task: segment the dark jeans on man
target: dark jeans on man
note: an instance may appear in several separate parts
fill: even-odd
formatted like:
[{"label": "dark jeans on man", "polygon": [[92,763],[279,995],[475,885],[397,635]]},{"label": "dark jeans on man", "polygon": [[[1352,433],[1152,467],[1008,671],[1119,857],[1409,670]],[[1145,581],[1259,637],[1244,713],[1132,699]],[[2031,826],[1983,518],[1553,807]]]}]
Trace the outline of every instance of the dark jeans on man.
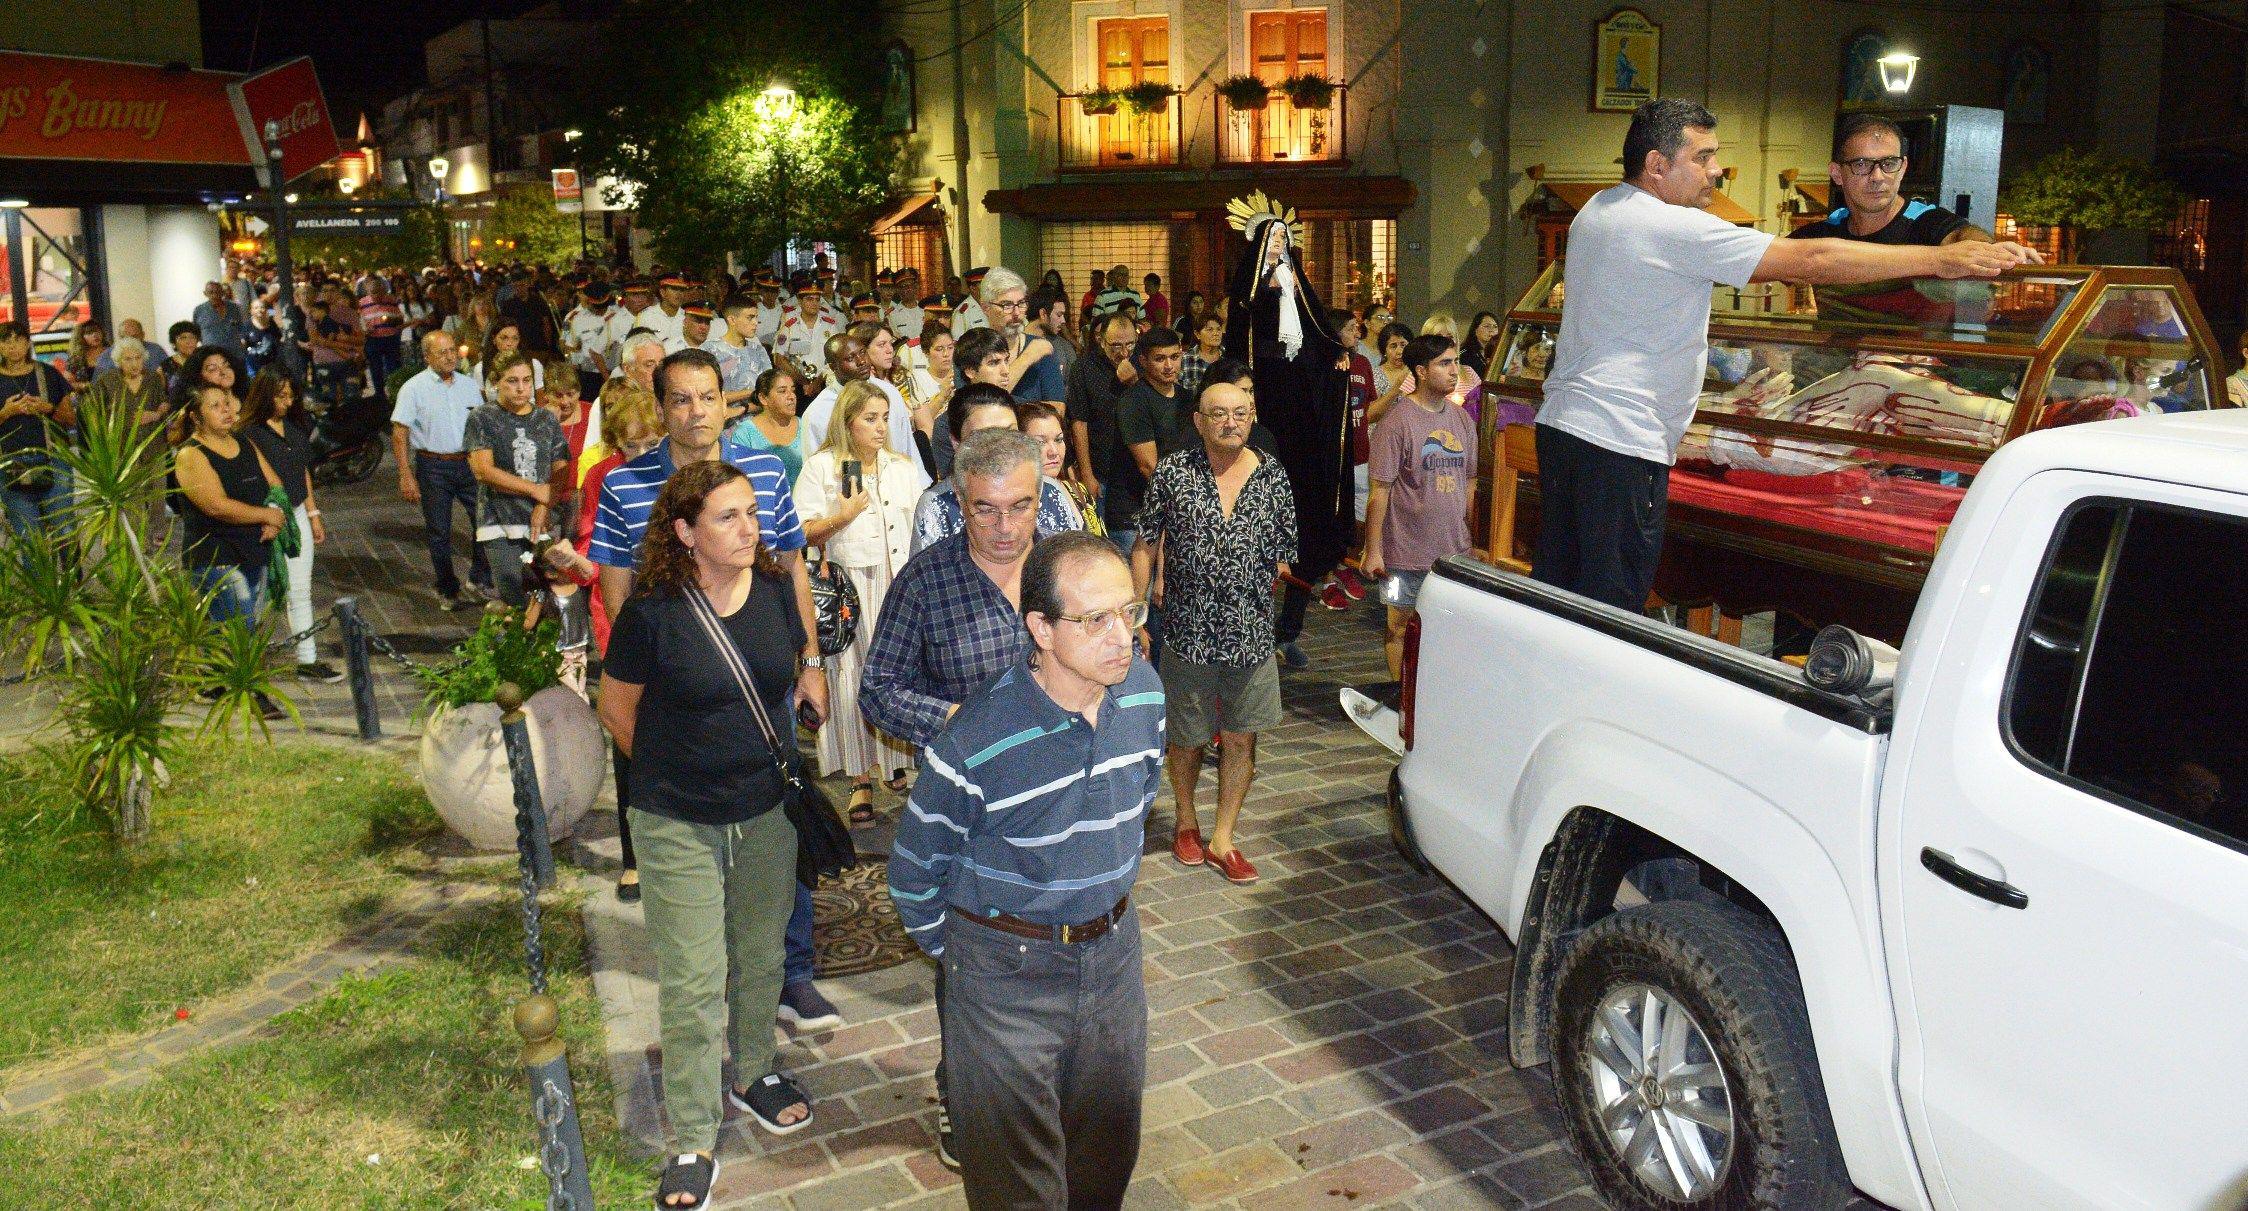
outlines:
[{"label": "dark jeans on man", "polygon": [[477,545],[489,570],[495,594],[504,604],[517,609],[523,608],[527,601],[527,587],[523,557],[532,550],[529,540],[509,538],[479,540]]},{"label": "dark jeans on man", "polygon": [[400,336],[368,337],[364,349],[368,385],[377,396],[385,393],[390,375],[402,366],[403,350]]},{"label": "dark jeans on man", "polygon": [[[462,587],[453,565],[452,506],[457,503],[468,515],[473,533],[475,514],[476,484],[466,460],[432,458],[416,453],[414,473],[420,490],[426,542],[439,596],[447,598],[458,596]],[[492,573],[481,545],[471,542],[471,582],[488,589],[492,584]]]},{"label": "dark jeans on man", "polygon": [[1067,943],[1026,938],[972,923],[955,910],[945,931],[943,962],[947,987],[939,1012],[946,1056],[943,1080],[967,1202],[978,1211],[1118,1208],[1123,1201],[1139,1151],[1147,1037],[1147,1010],[1138,913],[1129,910],[1115,929],[1087,942]]},{"label": "dark jeans on man", "polygon": [[1300,585],[1293,578],[1284,585],[1281,603],[1275,625],[1275,647],[1298,641],[1303,632],[1307,610],[1312,596],[1310,589]]},{"label": "dark jeans on man", "polygon": [[1669,468],[1666,464],[1617,453],[1541,423],[1534,429],[1539,466],[1540,518],[1532,578],[1633,613],[1643,613],[1656,570],[1663,535]]}]

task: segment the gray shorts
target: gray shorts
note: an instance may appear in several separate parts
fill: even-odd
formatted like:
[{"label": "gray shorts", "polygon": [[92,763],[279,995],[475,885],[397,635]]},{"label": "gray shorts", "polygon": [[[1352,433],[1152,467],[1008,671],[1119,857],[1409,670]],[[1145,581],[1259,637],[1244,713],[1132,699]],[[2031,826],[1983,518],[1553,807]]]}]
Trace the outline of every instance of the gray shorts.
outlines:
[{"label": "gray shorts", "polygon": [[1275,658],[1269,655],[1259,664],[1240,668],[1201,664],[1179,658],[1168,649],[1161,656],[1160,671],[1165,690],[1168,745],[1195,748],[1207,744],[1216,731],[1244,733],[1263,731],[1282,723],[1284,715]]}]

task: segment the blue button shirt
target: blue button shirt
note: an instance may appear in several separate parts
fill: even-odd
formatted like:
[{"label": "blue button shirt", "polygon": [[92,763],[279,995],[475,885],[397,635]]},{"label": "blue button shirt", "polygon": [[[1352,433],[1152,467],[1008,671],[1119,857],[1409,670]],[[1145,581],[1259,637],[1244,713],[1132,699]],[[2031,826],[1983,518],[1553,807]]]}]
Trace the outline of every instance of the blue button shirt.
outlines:
[{"label": "blue button shirt", "polygon": [[942,954],[949,913],[1006,914],[1049,926],[1087,922],[1109,911],[1134,884],[1142,848],[1144,819],[1161,782],[1166,702],[1159,678],[1146,661],[1136,658],[1123,683],[1106,689],[1096,724],[1060,707],[1034,679],[1026,662],[1015,664],[967,703],[922,754],[919,774],[896,831],[889,867],[891,896],[909,936],[929,955]]},{"label": "blue button shirt", "polygon": [[407,427],[413,449],[445,454],[463,453],[465,427],[469,415],[487,401],[474,375],[457,370],[447,382],[433,369],[425,368],[402,385],[392,417],[393,423]]}]

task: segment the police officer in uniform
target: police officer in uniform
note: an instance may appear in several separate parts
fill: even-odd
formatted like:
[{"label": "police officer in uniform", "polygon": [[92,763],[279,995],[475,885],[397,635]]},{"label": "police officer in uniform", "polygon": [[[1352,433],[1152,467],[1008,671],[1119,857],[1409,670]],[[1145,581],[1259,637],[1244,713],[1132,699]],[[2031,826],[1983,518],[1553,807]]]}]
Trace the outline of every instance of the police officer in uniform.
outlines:
[{"label": "police officer in uniform", "polygon": [[788,315],[780,324],[776,339],[776,353],[787,357],[802,370],[814,375],[824,375],[826,368],[825,346],[828,338],[840,332],[843,326],[827,313],[821,304],[822,292],[815,282],[808,280],[797,287],[798,310]]},{"label": "police officer in uniform", "polygon": [[990,326],[985,312],[980,303],[980,287],[988,272],[988,267],[979,266],[970,269],[964,276],[965,295],[954,303],[955,309],[952,329],[956,338],[973,328]]}]

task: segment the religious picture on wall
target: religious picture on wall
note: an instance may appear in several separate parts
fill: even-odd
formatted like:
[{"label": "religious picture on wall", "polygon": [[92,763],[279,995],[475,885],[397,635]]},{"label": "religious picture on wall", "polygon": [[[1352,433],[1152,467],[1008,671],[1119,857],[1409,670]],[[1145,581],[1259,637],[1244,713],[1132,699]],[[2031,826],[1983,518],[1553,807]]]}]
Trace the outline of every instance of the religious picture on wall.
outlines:
[{"label": "religious picture on wall", "polygon": [[2008,52],[2005,72],[2004,109],[2008,125],[2041,125],[2046,122],[2051,70],[2051,54],[2041,45],[2031,40],[2015,44]]},{"label": "religious picture on wall", "polygon": [[1846,109],[1885,105],[1888,96],[1881,73],[1879,60],[1887,51],[1887,39],[1879,33],[1869,31],[1856,34],[1845,44],[1841,77],[1841,106]]},{"label": "religious picture on wall", "polygon": [[1594,111],[1630,112],[1659,94],[1660,27],[1634,9],[1618,9],[1596,25],[1593,97],[1591,107]]},{"label": "religious picture on wall", "polygon": [[884,132],[894,134],[912,133],[916,129],[917,111],[915,92],[914,59],[911,49],[901,40],[892,42],[884,51],[884,70],[885,74],[881,112]]}]

